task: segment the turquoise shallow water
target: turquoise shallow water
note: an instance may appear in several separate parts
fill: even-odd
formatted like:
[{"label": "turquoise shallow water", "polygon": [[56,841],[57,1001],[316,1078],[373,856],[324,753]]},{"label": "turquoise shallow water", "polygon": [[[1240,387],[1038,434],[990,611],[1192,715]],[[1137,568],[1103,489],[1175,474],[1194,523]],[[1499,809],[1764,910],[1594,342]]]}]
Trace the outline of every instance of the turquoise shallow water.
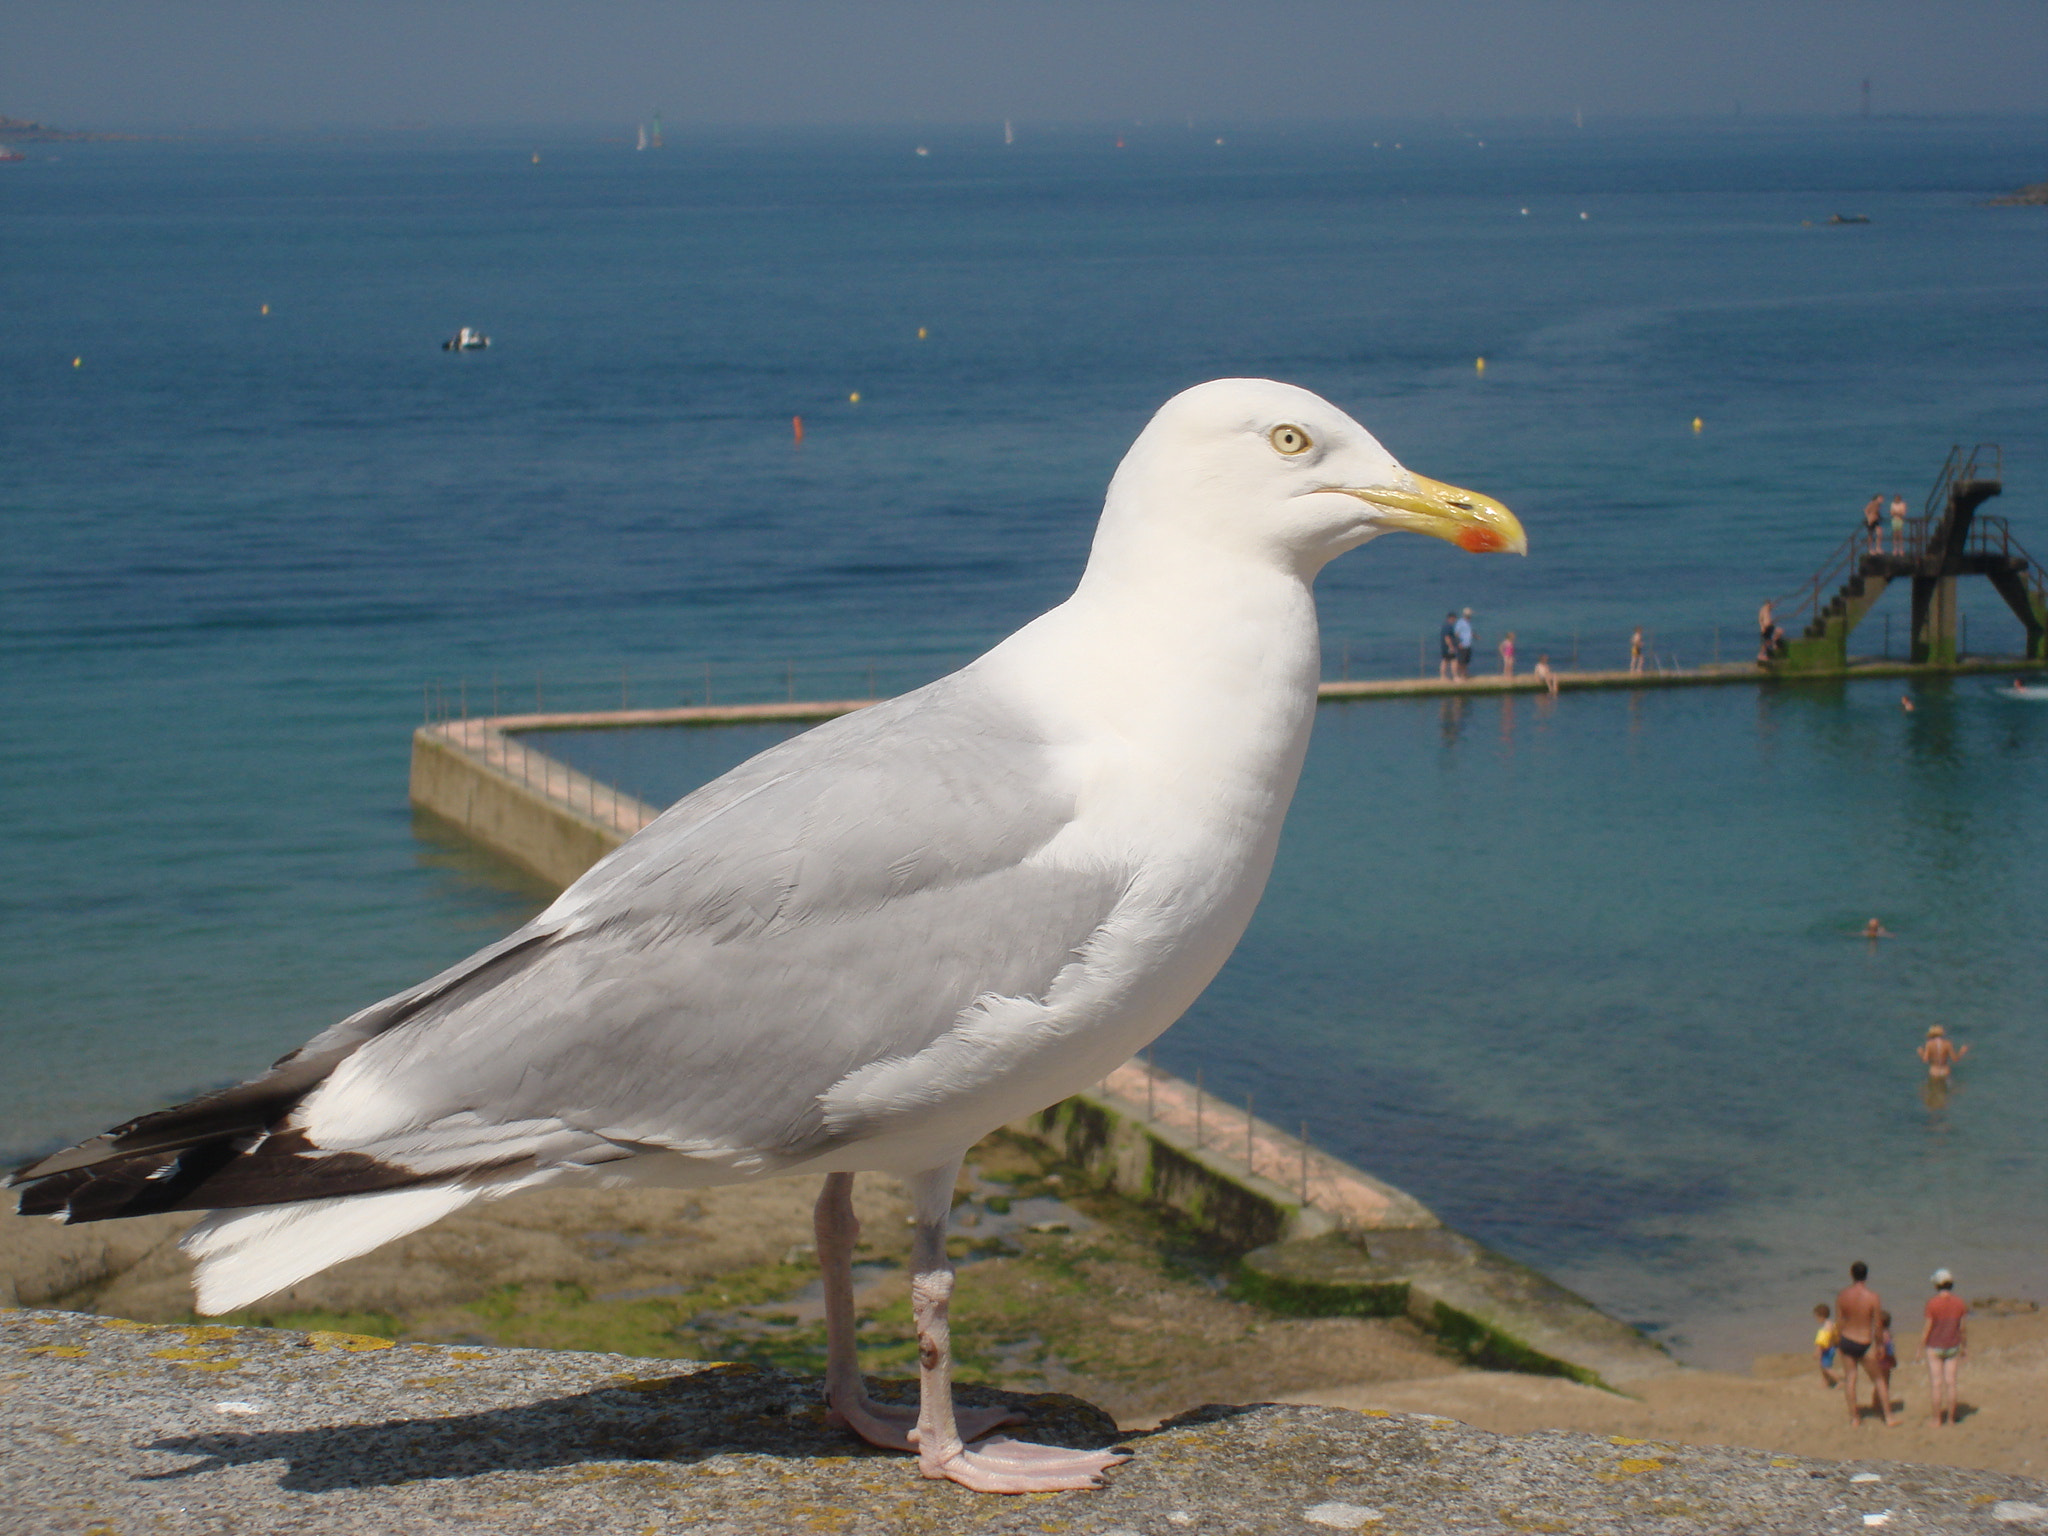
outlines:
[{"label": "turquoise shallow water", "polygon": [[[2048,161],[2048,123],[2043,120],[1241,131],[1224,148],[1162,131],[1036,138],[1006,156],[987,134],[756,135],[681,144],[657,157],[585,140],[382,138],[45,146],[0,177],[10,260],[0,268],[0,705],[0,1144],[25,1152],[247,1070],[518,921],[540,894],[414,832],[403,798],[407,736],[432,679],[456,697],[596,705],[716,697],[887,689],[928,678],[1064,595],[1114,460],[1158,399],[1196,378],[1244,371],[1297,379],[1345,404],[1418,469],[1500,494],[1525,517],[1536,555],[1511,563],[1390,539],[1332,568],[1322,586],[1330,672],[1400,672],[1453,601],[1537,651],[1611,663],[1640,622],[1658,654],[1689,663],[1746,638],[1756,602],[1814,568],[1872,489],[1920,494],[1951,440],[2002,442],[2015,526],[2048,548],[2047,213],[1978,205]],[[2022,707],[1961,683],[1905,718],[1889,690],[1585,699],[1470,705],[1452,733],[1432,703],[1327,708],[1280,876],[1244,952],[1161,1052],[1421,1192],[1452,1219],[1705,1354],[1746,1349],[1860,1243],[1884,1276],[1946,1263],[2040,1293],[2039,1133],[2005,1105],[2041,1082],[2032,818],[2040,751]],[[1907,1053],[1933,1007],[1981,1046],[1947,1112],[1917,1105]],[[1970,593],[1972,646],[2010,645],[2017,626]],[[1902,933],[1875,957],[1837,935],[1873,910]],[[437,343],[462,323],[494,335],[489,353],[452,358]]]}]

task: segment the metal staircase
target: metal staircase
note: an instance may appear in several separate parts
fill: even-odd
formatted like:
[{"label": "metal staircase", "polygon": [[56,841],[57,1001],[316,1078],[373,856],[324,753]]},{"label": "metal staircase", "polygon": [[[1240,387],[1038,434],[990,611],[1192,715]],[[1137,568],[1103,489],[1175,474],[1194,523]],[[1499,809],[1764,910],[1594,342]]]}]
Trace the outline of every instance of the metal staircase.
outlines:
[{"label": "metal staircase", "polygon": [[1848,639],[1893,581],[1910,581],[1912,588],[1911,662],[1945,667],[1958,661],[1955,580],[1962,576],[1984,576],[2025,626],[2027,659],[2048,661],[2048,594],[2043,568],[2012,535],[2006,518],[1976,515],[1979,505],[2002,491],[2002,456],[1997,444],[1978,444],[1966,453],[1960,445],[1952,447],[1917,517],[1905,519],[1899,531],[1882,524],[1875,542],[1860,524],[1807,582],[1773,602],[1801,632],[1779,643],[1767,664],[1781,672],[1843,671],[1848,665]]}]

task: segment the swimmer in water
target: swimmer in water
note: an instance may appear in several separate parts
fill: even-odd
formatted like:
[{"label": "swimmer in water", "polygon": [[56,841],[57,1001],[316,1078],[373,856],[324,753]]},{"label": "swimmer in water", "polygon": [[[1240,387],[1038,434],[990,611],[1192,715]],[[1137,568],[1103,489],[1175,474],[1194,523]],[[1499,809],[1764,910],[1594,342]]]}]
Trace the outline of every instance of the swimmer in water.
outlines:
[{"label": "swimmer in water", "polygon": [[1954,1064],[1965,1055],[1970,1047],[1956,1044],[1947,1037],[1944,1026],[1935,1024],[1929,1026],[1925,1040],[1915,1053],[1927,1065],[1929,1080],[1944,1081],[1951,1077]]},{"label": "swimmer in water", "polygon": [[1859,935],[1869,940],[1875,940],[1894,936],[1882,926],[1880,919],[1872,916]]}]

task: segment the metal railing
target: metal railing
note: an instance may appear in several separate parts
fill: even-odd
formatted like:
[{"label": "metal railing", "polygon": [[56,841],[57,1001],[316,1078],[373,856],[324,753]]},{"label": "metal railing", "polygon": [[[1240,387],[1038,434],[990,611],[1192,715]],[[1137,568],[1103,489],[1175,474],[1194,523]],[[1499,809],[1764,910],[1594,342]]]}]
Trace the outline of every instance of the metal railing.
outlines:
[{"label": "metal railing", "polygon": [[1834,550],[1815,574],[1790,592],[1770,599],[1774,612],[1791,605],[1791,623],[1778,613],[1777,622],[1788,632],[1805,629],[1817,620],[1825,604],[1859,570],[1862,559],[1868,553],[1869,535],[1860,524],[1856,531]]},{"label": "metal railing", "polygon": [[[1304,1205],[1321,1205],[1344,1226],[1350,1225],[1343,1201],[1330,1198],[1331,1188],[1346,1165],[1322,1151],[1311,1141],[1305,1119],[1297,1136],[1253,1116],[1254,1095],[1245,1093],[1242,1108],[1213,1094],[1205,1087],[1203,1070],[1198,1066],[1191,1082],[1158,1069],[1149,1050],[1129,1062],[1101,1086],[1131,1101],[1141,1090],[1146,1124],[1165,1124],[1190,1137],[1197,1151],[1216,1151],[1242,1163],[1249,1174],[1269,1180],[1298,1195]],[[1129,1082],[1131,1073],[1141,1074],[1145,1085],[1139,1091]]]},{"label": "metal railing", "polygon": [[531,747],[480,718],[467,721],[448,719],[430,723],[428,728],[454,748],[492,768],[536,796],[629,837],[643,826],[660,810],[614,784],[609,784]]},{"label": "metal railing", "polygon": [[1966,455],[1960,443],[1952,446],[1923,505],[1923,516],[1936,520],[1947,511],[1949,489],[1957,482],[1984,479],[2002,481],[2002,451],[1999,444],[1978,442]]}]

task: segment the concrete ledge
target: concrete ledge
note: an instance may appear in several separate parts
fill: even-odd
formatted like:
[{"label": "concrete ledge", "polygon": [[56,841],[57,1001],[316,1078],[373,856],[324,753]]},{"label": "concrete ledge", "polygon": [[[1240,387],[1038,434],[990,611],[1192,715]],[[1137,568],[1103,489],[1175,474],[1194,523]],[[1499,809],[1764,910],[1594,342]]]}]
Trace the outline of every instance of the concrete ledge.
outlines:
[{"label": "concrete ledge", "polygon": [[1097,1086],[1010,1127],[1046,1143],[1119,1193],[1163,1208],[1230,1247],[1246,1251],[1284,1240],[1311,1238],[1343,1228],[1358,1230],[1437,1226],[1437,1217],[1413,1197],[1226,1103],[1202,1095],[1198,1087],[1134,1059]]},{"label": "concrete ledge", "polygon": [[1412,1284],[1403,1270],[1374,1260],[1366,1244],[1344,1233],[1273,1244],[1245,1254],[1232,1289],[1237,1296],[1279,1314],[1301,1317],[1394,1317],[1409,1312]]},{"label": "concrete ledge", "polygon": [[1292,1316],[1408,1316],[1475,1364],[1564,1377],[1604,1389],[1680,1369],[1654,1342],[1533,1270],[1452,1231],[1415,1198],[1149,1065],[1133,1060],[1100,1085],[1010,1127],[1045,1142],[1115,1191],[1161,1208],[1243,1255],[1233,1285],[1235,1295]]},{"label": "concrete ledge", "polygon": [[657,810],[512,739],[493,722],[467,721],[420,728],[414,735],[409,787],[411,803],[544,880],[566,887],[658,814]]},{"label": "concrete ledge", "polygon": [[[605,1355],[399,1345],[360,1336],[217,1327],[152,1327],[75,1313],[0,1312],[0,1430],[9,1474],[0,1485],[0,1527],[17,1536],[149,1531],[164,1536],[440,1536],[502,1530],[577,1536],[653,1531],[739,1536],[797,1531],[945,1536],[960,1533],[1377,1532],[1770,1533],[1861,1532],[1869,1522],[1920,1533],[2023,1531],[2048,1523],[2048,1485],[2004,1474],[1892,1463],[1848,1464],[1740,1450],[1561,1434],[1498,1437],[1440,1417],[1274,1405],[1202,1407],[1143,1434],[1119,1435],[1103,1413],[1076,1399],[961,1388],[964,1400],[1012,1405],[1027,1415],[1018,1436],[1061,1445],[1123,1445],[1133,1454],[1100,1491],[1006,1498],[921,1480],[911,1457],[877,1452],[824,1423],[819,1381],[773,1370]],[[879,1395],[901,1401],[908,1383],[880,1383]]]}]

